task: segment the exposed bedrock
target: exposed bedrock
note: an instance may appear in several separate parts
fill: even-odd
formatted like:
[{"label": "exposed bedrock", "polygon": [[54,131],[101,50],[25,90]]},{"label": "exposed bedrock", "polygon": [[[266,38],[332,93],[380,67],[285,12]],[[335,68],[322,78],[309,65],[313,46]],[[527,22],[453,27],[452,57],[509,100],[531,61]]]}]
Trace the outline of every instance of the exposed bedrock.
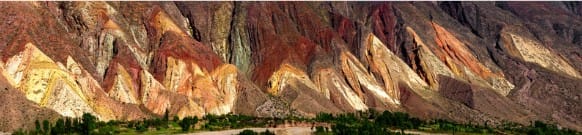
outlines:
[{"label": "exposed bedrock", "polygon": [[336,113],[363,111],[371,109],[407,112],[423,119],[447,119],[460,122],[496,125],[506,121],[528,124],[533,120],[539,120],[582,131],[581,85],[582,77],[582,22],[579,2],[307,2],[238,2],[0,2],[0,9],[0,80],[1,114],[0,131],[11,131],[32,123],[37,119],[80,116],[84,113],[94,114],[101,120],[131,120],[162,116],[166,112],[180,117],[235,113],[265,117],[314,116],[319,112]]}]

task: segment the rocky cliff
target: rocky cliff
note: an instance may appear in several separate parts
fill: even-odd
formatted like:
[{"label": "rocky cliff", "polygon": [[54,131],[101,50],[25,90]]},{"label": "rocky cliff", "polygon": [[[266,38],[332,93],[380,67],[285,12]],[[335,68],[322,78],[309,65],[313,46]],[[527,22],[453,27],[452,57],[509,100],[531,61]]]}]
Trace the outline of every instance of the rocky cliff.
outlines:
[{"label": "rocky cliff", "polygon": [[456,121],[493,125],[507,121],[528,124],[533,120],[539,120],[578,130],[582,130],[582,8],[581,2],[0,2],[0,70],[1,130],[10,131],[41,118],[78,117],[84,113],[92,113],[102,120],[134,120],[169,113],[180,117],[235,113],[268,117],[284,117],[292,115],[312,117],[319,112],[335,113],[361,111],[368,109],[402,111],[424,119],[442,118]]}]

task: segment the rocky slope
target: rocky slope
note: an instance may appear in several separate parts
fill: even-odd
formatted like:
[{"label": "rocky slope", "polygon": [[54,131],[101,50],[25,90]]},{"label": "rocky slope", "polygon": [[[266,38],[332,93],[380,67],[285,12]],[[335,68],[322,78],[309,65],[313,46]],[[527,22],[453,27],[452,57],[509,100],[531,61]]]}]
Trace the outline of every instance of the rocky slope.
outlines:
[{"label": "rocky slope", "polygon": [[0,121],[1,131],[11,131],[37,118],[78,117],[84,113],[92,113],[102,120],[131,120],[169,113],[180,117],[232,113],[271,117],[281,117],[296,115],[312,117],[319,112],[337,113],[375,109],[380,110],[403,111],[424,119],[441,118],[464,122],[494,125],[507,121],[528,124],[533,120],[541,120],[582,131],[582,54],[582,6],[580,2],[0,2],[0,33],[0,88],[6,88],[0,94],[2,117],[11,118]]}]

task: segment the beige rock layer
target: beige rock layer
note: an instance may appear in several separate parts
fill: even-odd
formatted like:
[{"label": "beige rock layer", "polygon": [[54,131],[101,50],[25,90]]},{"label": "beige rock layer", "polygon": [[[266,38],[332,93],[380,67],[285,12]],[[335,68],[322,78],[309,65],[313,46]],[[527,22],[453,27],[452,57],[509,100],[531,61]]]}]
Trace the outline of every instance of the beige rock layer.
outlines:
[{"label": "beige rock layer", "polygon": [[503,32],[501,38],[508,44],[506,47],[509,52],[515,56],[523,58],[525,61],[535,63],[545,68],[558,73],[576,78],[582,78],[579,72],[561,56],[551,51],[547,48],[543,46],[540,42],[508,32]]},{"label": "beige rock layer", "polygon": [[184,95],[190,98],[198,105],[202,108],[203,112],[197,112],[200,114],[212,113],[213,114],[226,114],[232,112],[237,95],[237,91],[238,81],[237,83],[238,70],[234,66],[229,64],[221,65],[210,73],[208,71],[204,70],[194,63],[187,63],[182,60],[171,57],[167,57],[167,67],[164,83],[165,88],[169,91]]},{"label": "beige rock layer", "polygon": [[[286,64],[282,64],[279,70],[275,71],[270,78],[268,82],[269,83],[269,87],[268,92],[274,95],[278,95],[279,91],[284,89],[288,85],[293,85],[302,84],[308,87],[313,90],[319,90],[311,80],[307,74],[303,71],[292,66],[292,65],[285,63]],[[321,94],[329,98],[329,91],[319,91]]]},{"label": "beige rock layer", "polygon": [[164,114],[166,110],[167,110],[171,107],[170,100],[171,97],[165,96],[162,95],[162,91],[166,91],[165,87],[160,83],[156,80],[153,77],[150,73],[144,70],[140,72],[141,86],[141,90],[142,94],[141,103],[147,108],[153,112],[157,114]]},{"label": "beige rock layer", "polygon": [[[324,92],[322,94],[332,101],[336,100],[330,96],[337,92],[340,96],[339,98],[343,99],[347,102],[349,106],[355,110],[367,110],[368,108],[364,102],[352,89],[344,80],[344,78],[339,75],[335,69],[329,68],[321,69],[317,71],[317,75],[313,77],[314,82],[320,91]],[[342,101],[334,101],[335,104]]]},{"label": "beige rock layer", "polygon": [[358,95],[362,99],[366,101],[368,100],[366,95],[363,93],[371,93],[374,97],[374,98],[379,100],[384,106],[388,105],[389,106],[399,105],[398,97],[393,97],[387,93],[381,85],[377,82],[375,77],[369,74],[365,67],[361,64],[354,55],[347,51],[343,51],[340,56],[341,62],[341,68],[343,73],[346,77],[346,79],[352,88]]},{"label": "beige rock layer", "polygon": [[87,97],[82,93],[84,93],[76,82],[74,77],[70,75],[66,67],[60,63],[56,63],[31,43],[27,43],[25,46],[25,50],[9,59],[5,66],[7,75],[6,78],[10,78],[12,80],[13,86],[24,92],[27,98],[43,107],[46,107],[54,110],[64,116],[75,117],[81,116],[84,112],[95,113],[91,107]]},{"label": "beige rock layer", "polygon": [[433,90],[438,90],[439,83],[438,82],[438,75],[442,75],[447,76],[453,78],[455,78],[455,76],[449,68],[432,53],[425,43],[424,43],[413,29],[409,27],[406,28],[406,29],[408,33],[412,36],[415,43],[415,48],[418,49],[418,56],[420,60],[420,65],[424,70],[426,79]]},{"label": "beige rock layer", "polygon": [[452,34],[443,27],[433,22],[432,25],[436,33],[435,40],[439,48],[434,50],[434,52],[439,59],[445,63],[450,70],[458,77],[456,78],[461,78],[470,83],[478,85],[485,87],[493,88],[498,93],[505,96],[509,94],[509,93],[515,86],[505,79],[503,72],[498,72],[494,73],[490,69],[480,62],[472,52],[467,48],[466,44],[458,39]]},{"label": "beige rock layer", "polygon": [[388,93],[390,97],[393,97],[396,101],[398,103],[400,96],[400,88],[399,84],[405,84],[409,87],[413,89],[419,90],[423,90],[428,89],[427,83],[423,80],[405,63],[398,57],[391,52],[377,37],[372,34],[368,35],[365,45],[367,46],[365,48],[367,52],[366,58],[371,67],[371,71],[380,75],[384,84],[384,90]]},{"label": "beige rock layer", "polygon": [[114,83],[108,93],[109,96],[114,99],[125,103],[138,104],[139,100],[139,97],[136,89],[133,87],[134,85],[132,81],[133,78],[131,77],[127,71],[121,64],[117,63],[117,71],[114,79]]}]

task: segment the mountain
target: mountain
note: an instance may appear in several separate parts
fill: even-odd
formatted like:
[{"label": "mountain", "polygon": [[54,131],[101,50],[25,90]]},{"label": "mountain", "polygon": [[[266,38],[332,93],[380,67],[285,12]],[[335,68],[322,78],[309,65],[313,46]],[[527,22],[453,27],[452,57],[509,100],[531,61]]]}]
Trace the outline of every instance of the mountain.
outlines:
[{"label": "mountain", "polygon": [[580,2],[0,2],[0,9],[0,80],[0,114],[0,131],[10,131],[29,125],[37,119],[64,117],[78,117],[88,112],[103,120],[133,120],[163,115],[166,111],[179,117],[234,113],[266,117],[304,116],[313,118],[318,112],[336,113],[362,111],[370,109],[406,112],[422,119],[447,119],[459,122],[498,125],[508,121],[529,125],[531,121],[539,120],[582,131],[582,6]]}]

